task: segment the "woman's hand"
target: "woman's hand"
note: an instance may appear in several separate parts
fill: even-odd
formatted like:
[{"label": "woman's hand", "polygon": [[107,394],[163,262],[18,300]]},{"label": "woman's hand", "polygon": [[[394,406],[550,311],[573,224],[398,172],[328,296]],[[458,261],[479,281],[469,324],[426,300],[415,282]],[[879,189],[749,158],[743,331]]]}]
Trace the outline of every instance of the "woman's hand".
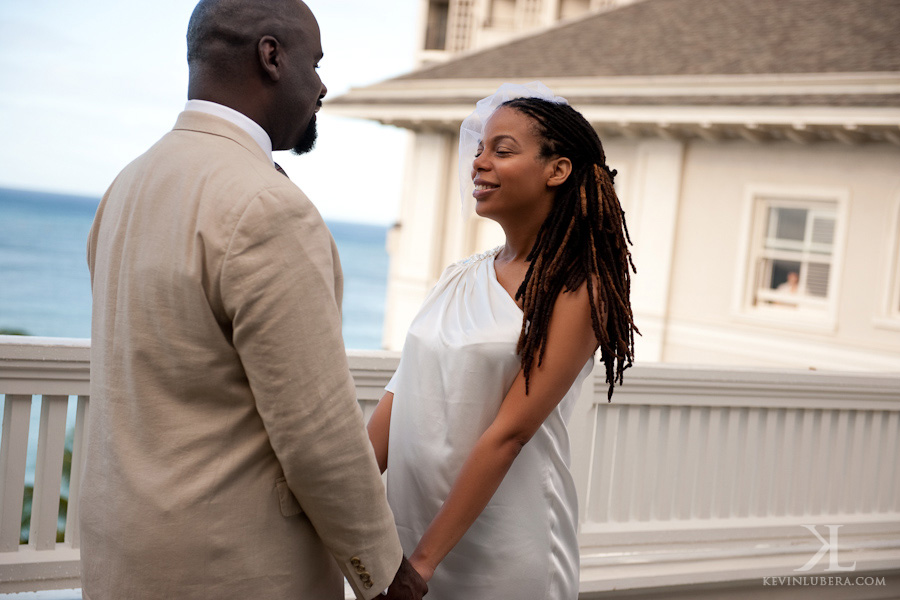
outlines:
[{"label": "woman's hand", "polygon": [[426,583],[431,579],[434,573],[435,567],[427,565],[415,552],[410,556],[409,560],[415,570],[416,570]]}]

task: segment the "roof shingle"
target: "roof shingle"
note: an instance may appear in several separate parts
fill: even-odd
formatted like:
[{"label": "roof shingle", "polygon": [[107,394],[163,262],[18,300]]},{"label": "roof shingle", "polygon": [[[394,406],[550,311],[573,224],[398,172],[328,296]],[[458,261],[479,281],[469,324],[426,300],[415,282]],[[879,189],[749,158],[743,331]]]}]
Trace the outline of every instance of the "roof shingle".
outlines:
[{"label": "roof shingle", "polygon": [[436,79],[686,75],[900,72],[900,0],[646,0],[567,23],[534,35],[466,55],[398,77],[399,80]]}]

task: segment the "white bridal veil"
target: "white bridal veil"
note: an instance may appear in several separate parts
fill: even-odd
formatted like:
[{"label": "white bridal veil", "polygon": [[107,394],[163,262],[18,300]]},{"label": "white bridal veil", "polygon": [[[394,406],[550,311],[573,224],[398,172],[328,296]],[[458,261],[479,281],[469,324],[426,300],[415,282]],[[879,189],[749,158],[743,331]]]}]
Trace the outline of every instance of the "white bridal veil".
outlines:
[{"label": "white bridal veil", "polygon": [[495,93],[477,102],[474,112],[464,119],[460,127],[459,148],[459,183],[462,215],[464,219],[473,214],[475,201],[473,196],[474,186],[471,175],[472,162],[476,154],[478,145],[482,138],[484,126],[490,116],[501,104],[512,99],[525,97],[529,98],[534,97],[561,104],[567,104],[566,99],[555,95],[548,87],[539,81],[535,81],[525,84],[503,83]]}]

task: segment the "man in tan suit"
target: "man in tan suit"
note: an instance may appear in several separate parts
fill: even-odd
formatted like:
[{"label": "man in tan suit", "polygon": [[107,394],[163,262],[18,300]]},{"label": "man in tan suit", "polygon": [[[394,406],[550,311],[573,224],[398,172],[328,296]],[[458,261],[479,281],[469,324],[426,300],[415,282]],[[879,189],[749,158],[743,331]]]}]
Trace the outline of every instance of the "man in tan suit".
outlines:
[{"label": "man in tan suit", "polygon": [[173,130],[121,172],[102,199],[87,243],[93,293],[91,407],[81,515],[83,590],[85,599],[343,599],[342,572],[359,598],[370,599],[387,589],[387,598],[419,599],[427,588],[403,556],[358,404],[341,337],[342,275],[334,242],[314,206],[272,161],[271,150],[309,151],[315,139],[315,114],[326,91],[315,70],[322,55],[318,26],[307,6],[298,0],[202,0],[193,13],[188,31],[189,101]]}]

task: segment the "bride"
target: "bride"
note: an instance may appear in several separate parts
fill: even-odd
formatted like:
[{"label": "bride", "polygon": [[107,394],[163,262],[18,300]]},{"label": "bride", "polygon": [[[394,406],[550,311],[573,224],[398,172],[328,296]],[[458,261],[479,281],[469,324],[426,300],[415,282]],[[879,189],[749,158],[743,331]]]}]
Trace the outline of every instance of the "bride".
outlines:
[{"label": "bride", "polygon": [[479,102],[475,112],[462,123],[460,172],[465,171],[464,202],[474,196],[476,213],[500,223],[507,239],[501,247],[449,266],[425,301],[408,332],[400,364],[367,427],[382,472],[387,471],[387,490],[405,552],[429,586],[428,598],[478,600],[575,599],[578,593],[577,499],[569,468],[568,417],[599,347],[610,394],[633,359],[633,323],[629,298],[631,262],[623,214],[599,137],[584,117],[538,82],[523,86],[505,84],[493,95]]}]

